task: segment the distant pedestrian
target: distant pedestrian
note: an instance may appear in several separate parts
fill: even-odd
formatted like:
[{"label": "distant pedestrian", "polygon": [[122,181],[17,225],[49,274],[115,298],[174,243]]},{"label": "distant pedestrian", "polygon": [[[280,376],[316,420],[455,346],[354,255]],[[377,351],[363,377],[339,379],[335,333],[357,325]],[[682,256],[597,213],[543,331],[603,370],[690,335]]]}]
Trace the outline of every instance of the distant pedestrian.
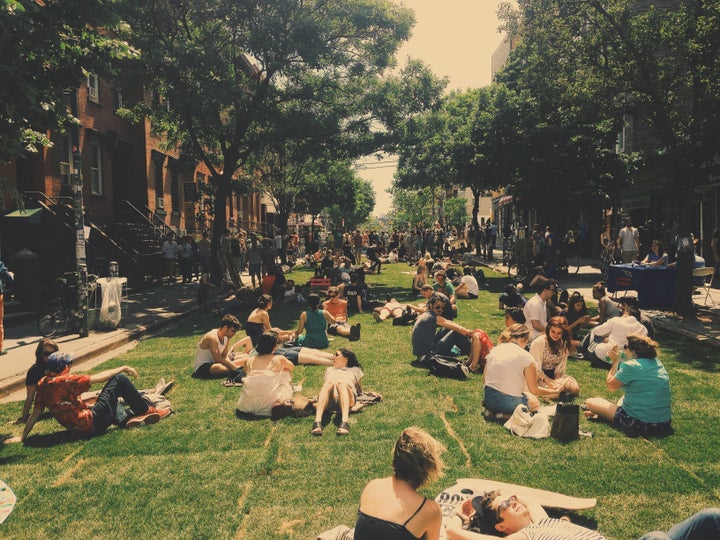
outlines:
[{"label": "distant pedestrian", "polygon": [[5,288],[14,282],[14,274],[7,269],[4,263],[0,259],[0,355],[4,355],[8,352],[3,349],[4,333],[4,325],[3,321],[4,317],[4,294]]}]

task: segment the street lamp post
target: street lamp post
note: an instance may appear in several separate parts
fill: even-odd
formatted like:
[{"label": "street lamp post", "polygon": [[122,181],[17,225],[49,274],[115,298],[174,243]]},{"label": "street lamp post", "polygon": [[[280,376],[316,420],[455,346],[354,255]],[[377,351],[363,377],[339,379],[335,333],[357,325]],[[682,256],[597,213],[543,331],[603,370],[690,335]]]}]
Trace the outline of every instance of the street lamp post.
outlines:
[{"label": "street lamp post", "polygon": [[87,337],[89,333],[88,326],[88,300],[87,267],[85,245],[84,220],[83,195],[82,191],[83,183],[81,171],[81,161],[82,157],[78,146],[73,146],[73,197],[75,217],[76,239],[75,245],[76,259],[77,289],[77,304],[76,308],[79,315],[81,324],[79,331],[80,337]]}]

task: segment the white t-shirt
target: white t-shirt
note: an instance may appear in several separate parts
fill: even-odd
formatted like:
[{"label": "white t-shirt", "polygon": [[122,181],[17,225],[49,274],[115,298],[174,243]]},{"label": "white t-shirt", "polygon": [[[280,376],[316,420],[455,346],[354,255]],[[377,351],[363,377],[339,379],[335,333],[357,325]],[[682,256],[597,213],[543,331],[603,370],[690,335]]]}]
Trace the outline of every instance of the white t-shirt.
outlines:
[{"label": "white t-shirt", "polygon": [[503,343],[494,347],[487,356],[487,362],[485,374],[485,385],[505,394],[520,397],[526,385],[524,369],[535,362],[531,354],[514,343]]},{"label": "white t-shirt", "polygon": [[638,247],[636,241],[638,239],[639,235],[638,229],[631,227],[623,227],[619,232],[618,237],[620,241],[622,251],[637,251]]},{"label": "white t-shirt", "polygon": [[633,334],[647,335],[647,328],[634,317],[630,316],[621,316],[612,318],[595,328],[592,333],[593,337],[608,335],[608,342],[598,343],[595,349],[595,353],[598,358],[604,360],[612,348],[617,345],[621,349],[628,343],[627,336]]},{"label": "white t-shirt", "polygon": [[530,331],[530,342],[542,333],[534,328],[531,322],[533,320],[537,320],[543,328],[547,325],[547,313],[546,302],[541,298],[539,294],[537,294],[527,302],[523,308],[523,312],[526,320],[526,324]]},{"label": "white t-shirt", "polygon": [[465,283],[467,290],[467,292],[475,296],[478,296],[479,290],[479,286],[475,277],[471,275],[463,275],[460,280],[460,283]]}]

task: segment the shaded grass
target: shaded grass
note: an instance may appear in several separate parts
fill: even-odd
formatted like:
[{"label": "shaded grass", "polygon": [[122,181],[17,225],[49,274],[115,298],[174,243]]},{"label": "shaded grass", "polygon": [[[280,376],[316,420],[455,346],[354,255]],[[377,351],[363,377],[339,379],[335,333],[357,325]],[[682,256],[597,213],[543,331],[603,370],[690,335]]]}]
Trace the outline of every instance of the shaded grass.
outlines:
[{"label": "shaded grass", "polygon": [[[337,439],[331,423],[321,438],[310,437],[311,418],[241,421],[232,414],[240,389],[222,387],[219,381],[198,381],[190,377],[194,348],[201,334],[218,323],[210,314],[188,319],[102,367],[128,364],[139,368],[139,387],[152,387],[159,376],[177,382],[169,397],[177,413],[159,424],[132,431],[113,430],[101,437],[78,441],[67,436],[51,418],[38,422],[27,446],[4,446],[0,455],[3,478],[18,495],[17,508],[2,528],[4,538],[84,537],[91,538],[191,538],[306,539],[339,523],[353,524],[361,490],[369,479],[389,474],[391,448],[401,429],[409,425],[420,425],[447,444],[447,476],[422,490],[431,497],[460,477],[484,477],[598,499],[598,507],[573,515],[573,521],[596,526],[610,538],[634,538],[649,530],[666,528],[704,506],[718,506],[720,468],[718,464],[720,379],[715,351],[694,342],[661,335],[661,356],[671,375],[675,435],[664,439],[630,439],[606,425],[581,420],[581,428],[595,435],[569,444],[513,438],[501,425],[481,420],[482,380],[476,376],[469,381],[439,380],[411,366],[410,328],[375,323],[369,314],[353,315],[352,322],[362,322],[362,339],[352,345],[365,369],[364,388],[382,393],[385,401],[351,417],[351,436]],[[489,291],[483,289],[477,301],[460,301],[460,324],[484,329],[495,339],[504,325],[503,313],[497,309],[497,297],[508,280],[488,270]],[[391,294],[406,302],[413,271],[403,264],[388,265],[381,276],[368,276],[379,297]],[[587,362],[570,360],[569,370],[579,381],[583,396],[600,395],[613,399],[620,396],[605,389],[605,371],[590,368]],[[325,368],[297,366],[293,378],[303,382],[305,396],[315,395],[321,384]],[[270,314],[273,325],[294,329],[302,306],[276,306]],[[0,423],[17,417],[22,404],[0,407]],[[291,276],[298,282],[306,281],[310,273],[296,270]],[[332,346],[347,346],[347,340],[337,337]],[[13,435],[18,429],[7,426],[4,433]]]}]

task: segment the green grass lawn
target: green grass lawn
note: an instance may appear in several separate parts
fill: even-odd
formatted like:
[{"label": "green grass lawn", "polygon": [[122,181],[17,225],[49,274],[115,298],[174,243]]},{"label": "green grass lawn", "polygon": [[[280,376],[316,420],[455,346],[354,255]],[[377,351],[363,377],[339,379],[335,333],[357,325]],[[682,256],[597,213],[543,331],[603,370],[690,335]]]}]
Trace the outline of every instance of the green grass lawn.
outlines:
[{"label": "green grass lawn", "polygon": [[[136,349],[102,366],[98,370],[128,363],[140,372],[139,387],[152,387],[160,376],[177,382],[169,396],[177,413],[156,425],[134,430],[111,430],[107,435],[87,440],[70,440],[51,417],[38,422],[27,444],[2,446],[0,476],[19,497],[14,513],[0,528],[2,538],[67,538],[308,539],[338,524],[353,525],[362,488],[372,478],[389,475],[392,444],[405,426],[421,425],[448,446],[446,476],[423,490],[430,498],[460,477],[481,477],[522,484],[583,497],[598,497],[598,507],[572,516],[573,520],[596,527],[609,538],[630,539],[657,528],[664,529],[704,507],[718,505],[720,478],[720,379],[715,350],[669,335],[660,335],[661,357],[671,375],[675,435],[660,440],[630,439],[606,425],[581,420],[581,428],[595,435],[565,445],[549,439],[539,441],[514,438],[499,424],[487,423],[481,418],[482,376],[465,381],[437,379],[411,366],[410,328],[375,323],[368,313],[351,318],[362,323],[362,339],[352,344],[365,370],[364,388],[381,393],[385,400],[351,417],[351,436],[338,439],[331,424],[320,438],[310,436],[312,418],[250,421],[236,419],[234,409],[240,388],[224,388],[219,381],[200,381],[190,378],[194,349],[201,334],[218,323],[211,315],[188,318],[161,336],[143,340]],[[490,290],[482,290],[477,301],[460,301],[459,323],[485,329],[495,341],[505,321],[496,301],[507,279],[487,271]],[[388,265],[381,276],[368,276],[368,281],[381,298],[389,292],[406,301],[413,273],[405,264]],[[590,368],[588,362],[570,360],[569,371],[581,385],[581,398],[596,395],[619,398],[605,389],[605,371]],[[305,396],[313,396],[319,391],[325,367],[297,367],[293,379],[303,384]],[[276,306],[270,314],[274,325],[294,329],[301,308]],[[20,429],[6,424],[20,413],[21,402],[0,407],[3,436],[18,434]],[[305,281],[310,274],[296,270],[291,276],[298,282]],[[348,346],[347,340],[339,337],[330,346]]]}]

